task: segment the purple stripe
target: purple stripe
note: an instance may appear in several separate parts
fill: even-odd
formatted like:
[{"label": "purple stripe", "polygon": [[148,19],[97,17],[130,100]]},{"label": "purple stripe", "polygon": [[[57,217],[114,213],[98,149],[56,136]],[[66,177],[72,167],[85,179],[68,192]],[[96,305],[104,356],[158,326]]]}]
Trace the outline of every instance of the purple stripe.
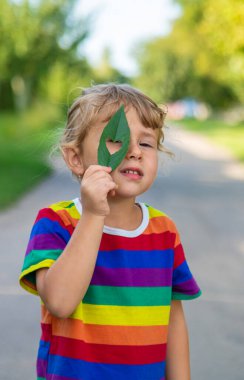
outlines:
[{"label": "purple stripe", "polygon": [[163,269],[159,268],[114,268],[96,267],[93,276],[91,280],[92,285],[118,286],[127,286],[131,287],[136,286],[171,286],[172,282],[172,269],[170,268]]},{"label": "purple stripe", "polygon": [[194,278],[192,277],[191,279],[181,283],[174,286],[173,287],[173,292],[177,292],[182,293],[189,295],[193,295],[198,293],[200,290],[200,289],[197,284]]},{"label": "purple stripe", "polygon": [[37,235],[32,239],[30,241],[27,248],[26,255],[27,255],[33,250],[42,250],[49,249],[47,250],[58,249],[64,249],[66,245],[65,241],[60,237],[58,235],[50,234],[39,234],[41,235]]},{"label": "purple stripe", "polygon": [[[76,378],[63,376],[52,374],[47,374],[47,375],[46,379],[49,380],[78,380],[77,376]],[[79,380],[83,380],[82,379],[79,374]]]},{"label": "purple stripe", "polygon": [[47,367],[47,360],[42,359],[38,358],[37,361],[37,376],[40,377],[44,377],[44,378],[46,377]]}]

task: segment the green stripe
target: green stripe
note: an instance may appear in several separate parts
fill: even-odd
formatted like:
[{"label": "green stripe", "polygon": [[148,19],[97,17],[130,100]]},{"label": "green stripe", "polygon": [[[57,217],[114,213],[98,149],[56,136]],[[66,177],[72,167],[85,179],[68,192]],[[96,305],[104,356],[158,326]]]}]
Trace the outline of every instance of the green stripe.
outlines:
[{"label": "green stripe", "polygon": [[74,206],[74,202],[71,202],[70,204],[64,207],[65,209],[70,208],[72,208]]},{"label": "green stripe", "polygon": [[129,306],[166,306],[170,305],[171,299],[171,287],[122,287],[102,286],[90,285],[88,290],[83,300],[83,303],[91,304],[104,305]]},{"label": "green stripe", "polygon": [[193,295],[188,295],[180,293],[172,293],[172,299],[175,300],[189,300],[194,299],[200,296],[202,293],[200,290],[199,292]]},{"label": "green stripe", "polygon": [[59,257],[62,252],[62,250],[33,250],[25,257],[24,264],[22,270],[23,271],[33,265],[37,264],[41,261],[45,260],[46,259],[50,259],[55,260]]}]

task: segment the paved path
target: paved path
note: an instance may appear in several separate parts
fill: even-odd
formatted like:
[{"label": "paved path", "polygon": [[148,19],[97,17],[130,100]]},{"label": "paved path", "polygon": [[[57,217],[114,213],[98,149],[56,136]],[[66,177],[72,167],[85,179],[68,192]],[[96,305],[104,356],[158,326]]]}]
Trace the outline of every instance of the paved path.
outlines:
[{"label": "paved path", "polygon": [[[223,151],[212,147],[202,139],[179,131],[170,137],[172,143],[171,147],[176,153],[175,161],[171,161],[162,156],[158,178],[154,185],[148,193],[143,195],[141,199],[167,212],[176,222],[181,233],[183,242],[190,266],[203,291],[203,296],[199,299],[184,304],[189,327],[191,346],[192,380],[244,380],[243,359],[244,335],[243,323],[244,309],[243,274],[244,260],[244,168],[237,164]],[[78,196],[78,186],[68,173],[60,167],[56,170],[55,174],[6,212],[0,213],[0,236],[1,240],[0,263],[1,267],[0,280],[0,302],[1,306],[0,329],[0,380],[35,379],[34,365],[39,334],[39,303],[37,297],[30,296],[19,288],[17,278],[21,267],[30,229],[38,209],[55,201]]]}]

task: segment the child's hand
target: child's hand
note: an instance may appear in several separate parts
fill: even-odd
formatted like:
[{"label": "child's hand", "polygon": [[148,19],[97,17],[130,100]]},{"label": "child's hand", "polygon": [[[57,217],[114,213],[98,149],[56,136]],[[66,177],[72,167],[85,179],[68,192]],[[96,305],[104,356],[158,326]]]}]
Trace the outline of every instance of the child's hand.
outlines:
[{"label": "child's hand", "polygon": [[112,168],[98,165],[91,165],[84,173],[81,185],[81,195],[82,201],[83,213],[87,212],[96,215],[100,216],[104,216],[108,215],[110,211],[107,199],[108,194],[110,191],[113,196],[117,187],[110,174],[112,170]]}]

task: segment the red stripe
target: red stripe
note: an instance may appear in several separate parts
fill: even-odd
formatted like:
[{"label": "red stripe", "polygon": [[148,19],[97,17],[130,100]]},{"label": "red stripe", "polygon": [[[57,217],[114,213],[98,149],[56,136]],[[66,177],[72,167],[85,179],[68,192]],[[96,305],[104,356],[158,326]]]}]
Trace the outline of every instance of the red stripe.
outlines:
[{"label": "red stripe", "polygon": [[[119,236],[114,236],[112,242],[110,236],[105,233],[103,235],[100,247],[100,250],[104,250],[125,249],[132,250],[136,249],[138,250],[142,249],[146,250],[157,249],[169,249],[174,246],[175,236],[175,232],[165,231],[160,233],[143,234],[139,236],[132,239],[127,237]],[[35,223],[37,223],[40,219],[45,218],[57,222],[71,234],[74,232],[74,227],[71,223],[75,220],[69,217],[68,211],[64,210],[67,214],[67,220],[63,220],[61,216],[50,208],[43,208],[38,214]]]},{"label": "red stripe", "polygon": [[41,340],[44,341],[49,342],[51,340],[52,334],[52,328],[51,324],[41,323],[42,334],[41,335]]},{"label": "red stripe", "polygon": [[84,341],[68,338],[53,336],[51,344],[50,353],[54,355],[60,355],[60,356],[83,360],[90,362],[94,362],[110,364],[132,364],[130,365],[148,364],[165,361],[166,355],[166,344],[162,344],[142,346],[128,346],[106,345],[85,343]]},{"label": "red stripe", "polygon": [[175,251],[174,258],[174,269],[178,267],[180,265],[185,261],[185,256],[183,248],[181,244],[180,244],[175,248],[174,253]]},{"label": "red stripe", "polygon": [[60,222],[61,221],[59,216],[54,211],[49,208],[45,208],[40,210],[36,218],[35,222],[37,222],[41,219],[43,218],[47,218],[51,220]]},{"label": "red stripe", "polygon": [[128,237],[117,236],[113,236],[112,240],[110,235],[109,237],[107,234],[103,234],[102,240],[100,246],[100,250],[110,251],[116,249],[139,250],[168,249],[174,247],[175,234],[168,231],[158,234],[154,233],[146,235],[141,235],[132,239]]},{"label": "red stripe", "polygon": [[74,226],[73,226],[71,221],[68,222],[71,224],[65,224],[63,220],[61,218],[56,212],[49,208],[45,208],[45,209],[40,210],[35,221],[35,223],[44,218],[46,218],[52,221],[57,222],[65,229],[71,234],[72,234],[74,230]]}]

